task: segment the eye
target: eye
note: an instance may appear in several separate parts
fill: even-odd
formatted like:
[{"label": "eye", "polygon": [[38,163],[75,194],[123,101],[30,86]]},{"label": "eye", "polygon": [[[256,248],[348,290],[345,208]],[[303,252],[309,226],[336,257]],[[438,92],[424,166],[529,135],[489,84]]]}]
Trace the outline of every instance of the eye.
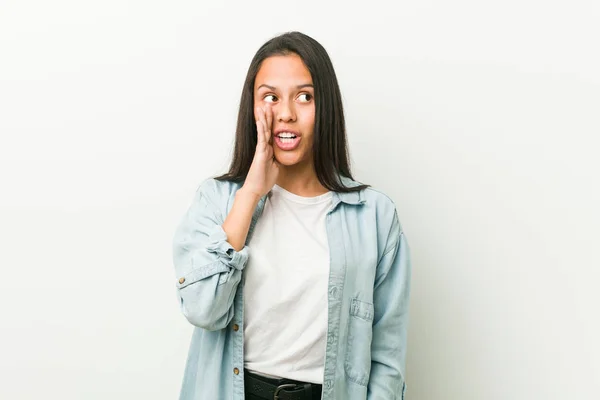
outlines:
[{"label": "eye", "polygon": [[[265,101],[268,102],[272,102],[276,101],[277,97],[274,95],[270,94],[263,97],[264,102]],[[274,99],[272,100],[268,100],[269,97],[270,99],[270,97]]]},{"label": "eye", "polygon": [[311,94],[307,93],[303,93],[298,96],[301,102],[308,102],[314,97]]}]

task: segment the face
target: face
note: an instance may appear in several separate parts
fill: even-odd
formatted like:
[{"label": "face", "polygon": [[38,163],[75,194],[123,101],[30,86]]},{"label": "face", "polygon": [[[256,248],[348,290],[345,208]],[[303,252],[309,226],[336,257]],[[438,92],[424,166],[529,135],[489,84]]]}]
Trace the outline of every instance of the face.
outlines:
[{"label": "face", "polygon": [[[310,73],[299,56],[295,54],[281,56],[270,56],[263,61],[255,79],[254,92],[254,105],[265,109],[269,106],[273,113],[272,129],[274,154],[278,162],[286,166],[312,163],[313,132],[315,119],[314,91],[312,78]],[[283,139],[279,136],[291,136],[285,133],[291,133],[297,137],[294,139]]]}]

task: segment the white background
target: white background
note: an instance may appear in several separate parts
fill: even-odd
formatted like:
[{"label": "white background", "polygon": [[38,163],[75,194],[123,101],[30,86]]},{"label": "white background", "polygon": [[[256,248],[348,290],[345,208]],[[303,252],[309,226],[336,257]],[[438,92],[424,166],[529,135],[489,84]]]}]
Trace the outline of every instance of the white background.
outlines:
[{"label": "white background", "polygon": [[192,328],[179,312],[171,256],[172,235],[201,180],[227,170],[240,92],[250,58],[264,41],[287,30],[301,30],[323,43],[333,60],[344,98],[354,176],[393,197],[412,250],[414,268],[407,370],[408,400],[593,400],[600,395],[599,150],[600,118],[600,8],[598,1],[487,1],[319,2],[78,1],[0,1],[0,301],[1,307],[0,390],[1,399],[177,399]]}]

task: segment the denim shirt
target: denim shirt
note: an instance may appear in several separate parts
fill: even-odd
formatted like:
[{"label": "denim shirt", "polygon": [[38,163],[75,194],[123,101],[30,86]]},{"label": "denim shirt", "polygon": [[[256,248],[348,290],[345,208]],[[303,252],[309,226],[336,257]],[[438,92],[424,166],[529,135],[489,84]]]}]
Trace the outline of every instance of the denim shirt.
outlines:
[{"label": "denim shirt", "polygon": [[[347,193],[333,192],[331,209],[327,212],[326,227],[330,253],[330,270],[328,284],[328,319],[322,395],[323,400],[385,400],[404,399],[406,389],[405,372],[411,267],[409,246],[400,223],[394,202],[386,195],[371,187],[357,192]],[[267,195],[261,197],[253,214],[245,246],[238,252],[228,242],[222,225],[233,204],[236,192],[243,184],[209,178],[200,184],[191,205],[176,230],[173,241],[173,256],[176,278],[176,287],[182,313],[194,327],[180,394],[180,400],[244,400],[244,269],[251,254],[252,233],[264,207]],[[355,187],[360,183],[340,175],[343,185]]]}]

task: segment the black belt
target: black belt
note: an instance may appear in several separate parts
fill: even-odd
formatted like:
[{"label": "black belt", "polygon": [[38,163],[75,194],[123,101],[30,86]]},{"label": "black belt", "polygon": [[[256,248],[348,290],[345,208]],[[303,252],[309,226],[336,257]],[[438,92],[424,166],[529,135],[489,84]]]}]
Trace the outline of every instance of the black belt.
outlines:
[{"label": "black belt", "polygon": [[245,369],[244,374],[245,391],[246,395],[251,394],[264,399],[273,400],[317,400],[321,399],[322,385],[318,384],[302,382],[283,378],[279,379],[266,377],[252,373]]}]

